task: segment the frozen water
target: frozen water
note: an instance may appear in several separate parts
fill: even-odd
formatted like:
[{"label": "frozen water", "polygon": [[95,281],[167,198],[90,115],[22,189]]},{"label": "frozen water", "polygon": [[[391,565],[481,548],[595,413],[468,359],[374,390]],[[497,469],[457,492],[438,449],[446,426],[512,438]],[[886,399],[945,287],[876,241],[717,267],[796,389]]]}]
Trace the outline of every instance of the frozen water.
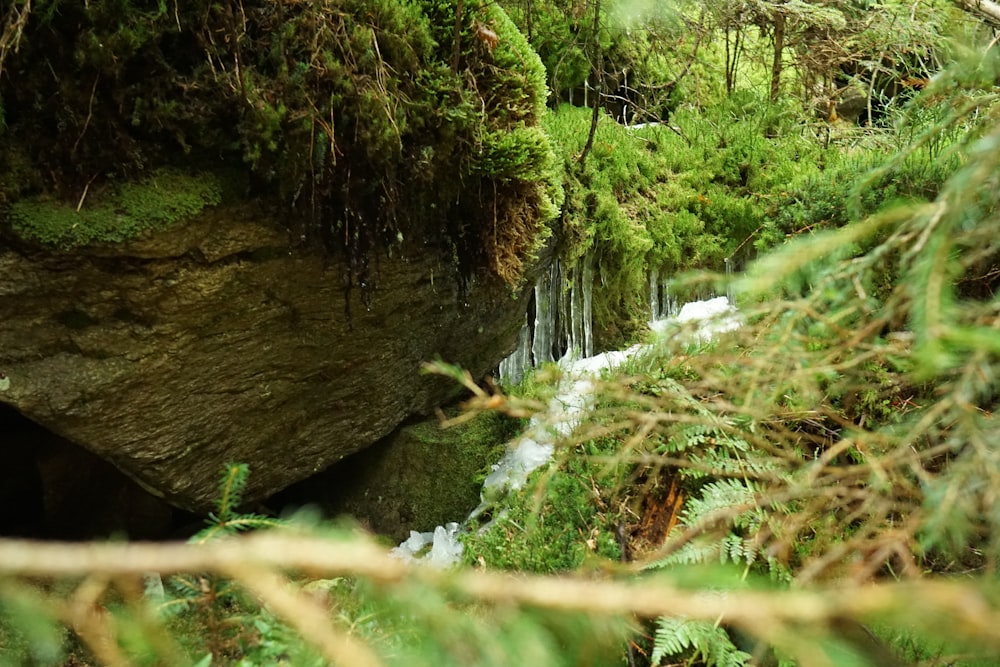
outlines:
[{"label": "frozen water", "polygon": [[541,443],[529,435],[524,435],[518,442],[517,446],[508,449],[501,461],[493,465],[492,471],[484,481],[482,494],[485,502],[495,500],[498,493],[505,489],[516,489],[522,486],[531,472],[550,459],[555,446],[550,442]]},{"label": "frozen water", "polygon": [[593,318],[592,313],[593,291],[594,275],[593,258],[592,254],[588,254],[584,260],[582,271],[583,309],[583,346],[582,351],[584,357],[589,357],[594,354],[593,347],[593,333],[592,328]]},{"label": "frozen water", "polygon": [[554,261],[548,272],[541,276],[535,286],[535,310],[534,333],[532,344],[532,353],[535,366],[539,366],[543,363],[554,361],[552,349],[556,332],[556,325],[559,306],[559,288],[561,284],[561,275],[559,263]]},{"label": "frozen water", "polygon": [[521,327],[518,338],[518,347],[508,357],[501,361],[499,372],[501,380],[512,385],[520,382],[526,371],[532,367],[531,356],[531,347],[532,339],[530,326],[526,323]]},{"label": "frozen water", "polygon": [[669,334],[680,325],[691,323],[698,323],[698,329],[691,335],[694,342],[705,342],[724,332],[735,330],[741,326],[741,320],[738,312],[725,295],[708,300],[686,303],[680,310],[676,317],[657,320],[650,323],[651,329],[661,335]]},{"label": "frozen water", "polygon": [[445,526],[437,526],[433,534],[433,544],[428,559],[431,565],[444,568],[456,564],[460,559],[464,548],[458,539],[459,531],[459,524],[455,522],[450,522]]},{"label": "frozen water", "polygon": [[409,538],[401,543],[391,551],[391,554],[407,561],[413,561],[422,557],[424,554],[426,546],[433,543],[434,533],[428,532],[423,533],[411,530]]},{"label": "frozen water", "polygon": [[[621,365],[631,358],[647,349],[645,345],[635,345],[625,350],[608,352],[576,359],[571,350],[558,362],[564,371],[564,376],[545,412],[532,418],[524,434],[510,445],[504,455],[484,481],[481,504],[469,515],[472,520],[500,500],[508,491],[521,488],[533,471],[550,460],[557,440],[569,436],[592,407],[594,400],[594,380],[601,372]],[[689,322],[699,322],[698,330],[695,334],[699,340],[706,340],[717,334],[740,327],[738,313],[725,296],[713,299],[685,304],[676,317],[652,322],[650,327],[661,333],[670,332],[670,327]],[[445,567],[458,563],[462,553],[462,546],[459,540],[462,530],[458,523],[449,523],[446,527],[438,526],[434,532],[420,533],[412,530],[410,537],[393,550],[394,554],[404,559],[426,561],[436,566]]]},{"label": "frozen water", "polygon": [[526,369],[559,360],[560,356],[591,356],[593,352],[592,302],[593,298],[594,268],[593,256],[585,255],[568,272],[557,258],[538,279],[533,289],[534,311],[520,332],[518,346],[512,354],[500,364],[500,378],[510,384],[517,384]]},{"label": "frozen water", "polygon": [[660,295],[659,270],[654,268],[650,272],[650,306],[651,320],[657,320],[660,316]]},{"label": "frozen water", "polygon": [[678,322],[696,321],[708,319],[716,317],[721,314],[734,310],[730,303],[728,298],[724,296],[720,296],[715,298],[703,301],[692,302],[684,304],[676,318]]},{"label": "frozen water", "polygon": [[658,268],[650,271],[650,321],[652,322],[677,316],[680,307],[678,302],[671,292],[671,282],[668,276],[660,276]]},{"label": "frozen water", "polygon": [[458,562],[461,557],[463,547],[459,540],[460,526],[455,522],[451,522],[444,526],[437,526],[433,532],[424,532],[410,531],[410,537],[391,551],[393,555],[409,562],[422,561],[441,568],[452,566]]}]

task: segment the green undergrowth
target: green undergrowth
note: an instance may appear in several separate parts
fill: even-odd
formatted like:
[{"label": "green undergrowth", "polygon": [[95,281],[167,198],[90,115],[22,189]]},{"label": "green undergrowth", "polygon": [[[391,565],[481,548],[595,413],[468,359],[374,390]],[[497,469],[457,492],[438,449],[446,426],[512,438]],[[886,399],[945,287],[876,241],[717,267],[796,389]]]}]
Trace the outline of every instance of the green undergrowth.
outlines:
[{"label": "green undergrowth", "polygon": [[[560,252],[567,265],[591,256],[598,278],[594,291],[594,324],[600,347],[615,348],[638,335],[647,316],[650,270],[665,276],[696,270],[722,271],[728,261],[740,268],[751,259],[801,234],[842,227],[898,206],[933,200],[949,175],[963,162],[961,138],[976,134],[943,128],[942,110],[920,100],[899,112],[897,123],[886,128],[864,129],[816,124],[795,100],[769,101],[763,88],[742,88],[721,99],[676,106],[667,122],[627,129],[603,112],[599,113],[593,146],[582,166],[579,161],[591,126],[591,110],[562,104],[543,119],[562,161],[566,197],[561,219]],[[913,142],[915,147],[896,156],[897,147]],[[886,286],[893,276],[872,277]]]},{"label": "green undergrowth", "polygon": [[[274,605],[265,604],[246,582],[261,583],[260,573],[236,572],[233,577],[211,572],[147,573],[144,583],[129,577],[20,582],[0,578],[0,666],[109,665],[109,655],[135,666],[173,665],[255,667],[320,667],[331,664],[330,652],[338,652],[337,663],[448,667],[470,664],[501,667],[512,664],[563,665],[612,664],[621,653],[629,629],[625,620],[619,617],[471,600],[423,577],[382,580],[347,574],[323,578],[304,572],[266,570],[266,576],[278,576],[280,585],[269,592],[285,602]],[[204,529],[191,541],[210,545],[251,529],[276,531],[277,535],[317,537],[350,547],[363,538],[351,525],[322,523],[305,512],[279,521],[237,510],[249,471],[245,465],[229,464],[221,474],[219,500]],[[90,593],[91,626],[65,621],[80,590]],[[304,638],[296,611],[321,619]]]},{"label": "green undergrowth", "polygon": [[490,524],[465,536],[463,558],[467,564],[482,564],[492,568],[539,573],[569,572],[585,568],[600,568],[603,564],[620,560],[622,554],[618,536],[619,522],[623,520],[618,508],[611,503],[617,484],[616,479],[590,466],[584,457],[570,455],[534,474],[526,487],[512,494],[507,504],[501,503],[493,509]]},{"label": "green undergrowth", "polygon": [[[419,425],[413,430],[413,437],[428,448],[446,448],[454,452],[455,458],[477,464],[476,472],[471,476],[471,482],[476,489],[481,487],[482,482],[489,473],[491,464],[501,457],[506,443],[518,435],[523,428],[523,420],[512,418],[499,413],[484,413],[468,421],[443,429],[438,423],[426,422]],[[431,524],[424,521],[424,525],[435,525],[441,521]],[[432,489],[426,491],[434,493]]]},{"label": "green undergrowth", "polygon": [[[784,240],[734,285],[741,298],[745,326],[710,343],[693,345],[679,334],[606,377],[586,426],[561,446],[556,462],[538,473],[493,525],[470,540],[469,560],[503,568],[561,571],[622,557],[637,559],[633,571],[668,576],[694,566],[718,565],[779,589],[828,582],[863,585],[972,573],[992,581],[996,517],[981,494],[998,476],[988,442],[997,402],[995,320],[996,273],[984,268],[995,260],[993,168],[998,158],[995,129],[974,128],[959,141],[946,135],[939,146],[909,149],[849,180],[850,161],[829,157],[828,176],[842,178],[837,220],[816,219],[818,228]],[[978,664],[984,646],[955,650],[948,635],[901,617],[871,630],[860,626],[836,627],[833,640],[816,640],[831,664],[888,665],[907,655],[941,664]],[[750,658],[725,627],[664,617],[653,632],[653,658],[701,665],[744,665]],[[802,207],[789,216],[821,211],[830,191],[815,185],[818,172],[781,175],[789,190],[813,182],[814,200],[802,189]],[[673,528],[655,536],[643,531],[664,510]],[[795,663],[779,652],[781,664],[816,664],[799,656]],[[616,536],[620,551],[601,549]],[[874,166],[879,152],[864,155]]]},{"label": "green undergrowth", "polygon": [[[485,413],[443,429],[437,417],[404,426],[388,438],[349,457],[320,477],[302,482],[294,492],[294,500],[281,502],[306,503],[319,502],[327,513],[333,516],[346,515],[354,517],[394,545],[409,537],[410,531],[432,531],[437,526],[461,520],[479,503],[482,482],[503,454],[505,444],[521,430],[522,420],[495,413]],[[458,418],[458,409],[448,408],[443,414],[449,418]]]}]

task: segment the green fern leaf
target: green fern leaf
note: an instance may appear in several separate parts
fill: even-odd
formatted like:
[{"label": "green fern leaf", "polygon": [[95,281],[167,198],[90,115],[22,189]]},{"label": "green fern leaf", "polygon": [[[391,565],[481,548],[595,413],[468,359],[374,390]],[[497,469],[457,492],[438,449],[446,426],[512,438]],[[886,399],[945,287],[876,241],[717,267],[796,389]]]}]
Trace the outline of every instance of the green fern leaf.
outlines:
[{"label": "green fern leaf", "polygon": [[246,464],[238,463],[226,463],[219,490],[219,497],[217,507],[217,516],[213,518],[219,523],[223,523],[229,520],[235,509],[241,502],[243,492],[249,476],[249,468]]},{"label": "green fern leaf", "polygon": [[707,667],[744,667],[752,656],[738,649],[723,628],[704,621],[694,621],[676,617],[661,617],[658,622],[651,659],[652,665],[659,665],[664,658],[685,655],[695,660],[699,660]]}]

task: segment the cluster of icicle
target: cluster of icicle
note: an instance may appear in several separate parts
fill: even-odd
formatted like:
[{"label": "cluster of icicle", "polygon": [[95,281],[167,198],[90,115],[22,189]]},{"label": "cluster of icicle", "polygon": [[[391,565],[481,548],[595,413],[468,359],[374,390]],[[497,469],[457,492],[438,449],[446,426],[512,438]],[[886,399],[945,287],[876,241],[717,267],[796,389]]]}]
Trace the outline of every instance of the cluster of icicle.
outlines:
[{"label": "cluster of icicle", "polygon": [[[429,532],[411,531],[410,537],[392,551],[404,560],[419,560],[441,568],[457,564],[462,556],[461,534],[485,511],[496,505],[507,492],[523,487],[530,473],[551,459],[557,441],[570,435],[581,422],[594,403],[594,380],[604,370],[619,366],[648,346],[634,345],[625,350],[593,354],[590,321],[590,303],[593,272],[584,265],[578,277],[571,274],[568,290],[561,287],[560,268],[557,263],[535,286],[535,327],[524,326],[520,346],[501,367],[502,379],[516,382],[532,366],[556,359],[553,355],[557,334],[580,344],[570,348],[558,360],[563,373],[555,395],[544,412],[534,416],[523,434],[509,444],[505,454],[484,482],[480,504],[468,517],[464,526],[453,522]],[[688,303],[679,309],[670,299],[668,285],[654,273],[651,277],[651,329],[666,334],[672,325],[687,322],[700,322],[695,337],[703,340],[741,325],[737,313],[726,296]],[[577,326],[574,313],[579,313],[586,321]]]},{"label": "cluster of icicle", "polygon": [[559,259],[555,260],[537,281],[533,293],[534,311],[533,318],[528,313],[519,334],[518,347],[500,364],[499,373],[502,381],[509,384],[517,384],[529,370],[545,363],[558,361],[569,355],[588,357],[593,355],[592,306],[592,293],[594,281],[593,259],[588,254],[567,270]]}]

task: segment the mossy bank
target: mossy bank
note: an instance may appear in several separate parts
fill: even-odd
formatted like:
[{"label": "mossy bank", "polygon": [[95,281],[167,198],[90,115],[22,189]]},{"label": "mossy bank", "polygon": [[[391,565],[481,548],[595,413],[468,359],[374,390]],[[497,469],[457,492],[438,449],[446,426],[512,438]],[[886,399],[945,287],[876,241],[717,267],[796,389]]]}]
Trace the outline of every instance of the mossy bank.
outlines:
[{"label": "mossy bank", "polygon": [[[460,4],[374,0],[331,0],[324,3],[199,1],[179,4],[99,0],[82,5],[42,1],[8,16],[0,82],[2,148],[0,152],[0,199],[8,229],[29,240],[66,248],[97,241],[121,242],[220,202],[212,173],[244,171],[241,197],[264,200],[287,225],[295,239],[346,257],[350,281],[358,285],[376,278],[372,260],[410,237],[430,244],[467,276],[485,270],[516,284],[526,259],[542,244],[561,197],[552,151],[539,123],[546,97],[545,73],[536,54],[498,6],[474,0]],[[484,42],[483,29],[497,37]]]}]

